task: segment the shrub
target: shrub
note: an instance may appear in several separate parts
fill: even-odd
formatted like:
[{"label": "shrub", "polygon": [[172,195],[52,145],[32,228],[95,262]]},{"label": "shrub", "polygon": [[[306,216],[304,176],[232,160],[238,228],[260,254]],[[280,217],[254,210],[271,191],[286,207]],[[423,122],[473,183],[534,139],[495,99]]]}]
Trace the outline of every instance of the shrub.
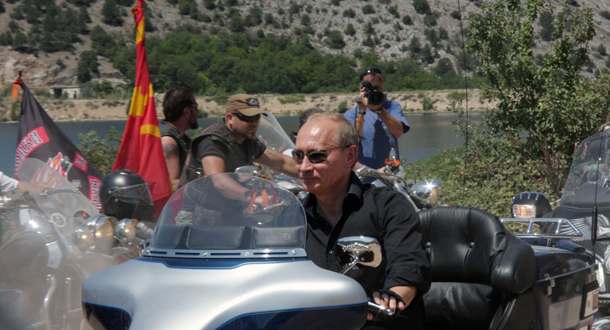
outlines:
[{"label": "shrub", "polygon": [[289,95],[282,97],[278,98],[278,100],[281,104],[294,103],[305,102],[305,96],[303,95]]},{"label": "shrub", "polygon": [[422,99],[422,110],[425,111],[430,111],[434,109],[434,103],[430,97],[426,96]]},{"label": "shrub", "polygon": [[343,114],[341,113],[345,113],[348,109],[347,105],[347,101],[343,100],[345,101],[340,102],[337,109],[337,112]]},{"label": "shrub", "polygon": [[350,8],[343,11],[343,17],[345,17],[354,18],[356,15],[354,10]]},{"label": "shrub", "polygon": [[95,130],[92,130],[85,134],[81,133],[77,135],[80,142],[79,149],[82,153],[99,172],[103,175],[111,172],[116,158],[122,137],[122,133],[117,132],[115,128],[111,127],[106,137],[100,138]]},{"label": "shrub", "polygon": [[429,14],[431,14],[431,11],[430,6],[427,0],[414,0],[413,3],[414,9],[415,9],[417,13],[424,15]]},{"label": "shrub", "polygon": [[375,13],[375,9],[374,9],[373,5],[369,4],[367,4],[363,6],[362,9],[363,14],[367,15],[369,14],[373,14]]}]

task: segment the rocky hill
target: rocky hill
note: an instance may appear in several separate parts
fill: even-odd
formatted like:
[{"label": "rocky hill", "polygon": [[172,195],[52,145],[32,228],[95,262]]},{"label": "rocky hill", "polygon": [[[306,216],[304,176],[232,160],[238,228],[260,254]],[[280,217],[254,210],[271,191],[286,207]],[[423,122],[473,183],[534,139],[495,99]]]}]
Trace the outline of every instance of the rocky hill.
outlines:
[{"label": "rocky hill", "polygon": [[[252,34],[271,33],[292,36],[305,33],[310,34],[311,44],[323,53],[341,54],[358,60],[372,46],[382,59],[402,59],[411,56],[408,50],[416,38],[423,48],[428,44],[436,60],[446,57],[454,61],[461,50],[462,32],[459,17],[463,17],[464,30],[468,27],[468,15],[479,10],[480,0],[378,0],[323,0],[315,1],[277,0],[150,0],[147,4],[147,20],[151,34],[162,35],[185,23],[199,26],[212,35],[221,30],[238,31]],[[81,52],[92,49],[88,32],[98,25],[124,45],[133,45],[135,39],[133,21],[129,12],[135,1],[117,0],[0,0],[0,31],[5,31],[0,37],[0,78],[3,88],[10,87],[19,70],[23,70],[25,80],[32,89],[45,89],[52,85],[72,85],[77,83],[77,66]],[[610,2],[606,0],[568,0],[571,5],[591,7],[595,13],[596,36],[590,44],[592,65],[588,69],[589,73],[606,70],[610,63],[604,48],[610,44]],[[95,80],[109,80],[114,83],[122,82],[123,77],[106,58],[99,57],[99,76]],[[40,8],[55,8],[57,22],[47,17],[48,13]],[[551,44],[540,39],[536,44],[543,50]],[[552,0],[557,7],[566,0]],[[63,16],[65,27],[57,25]],[[7,40],[7,32],[11,30],[11,40]],[[428,67],[435,63],[421,63]]]}]

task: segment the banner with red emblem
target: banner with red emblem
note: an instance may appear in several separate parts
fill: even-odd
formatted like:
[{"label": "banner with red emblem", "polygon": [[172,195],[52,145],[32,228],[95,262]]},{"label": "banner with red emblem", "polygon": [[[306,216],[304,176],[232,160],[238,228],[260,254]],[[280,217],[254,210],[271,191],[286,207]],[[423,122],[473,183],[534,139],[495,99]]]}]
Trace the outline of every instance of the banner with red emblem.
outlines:
[{"label": "banner with red emblem", "polygon": [[15,172],[16,174],[23,160],[30,157],[42,160],[78,187],[83,194],[100,210],[101,206],[99,195],[101,184],[101,174],[89,162],[72,142],[54,122],[44,110],[24,83],[20,82],[23,93],[15,161]]}]

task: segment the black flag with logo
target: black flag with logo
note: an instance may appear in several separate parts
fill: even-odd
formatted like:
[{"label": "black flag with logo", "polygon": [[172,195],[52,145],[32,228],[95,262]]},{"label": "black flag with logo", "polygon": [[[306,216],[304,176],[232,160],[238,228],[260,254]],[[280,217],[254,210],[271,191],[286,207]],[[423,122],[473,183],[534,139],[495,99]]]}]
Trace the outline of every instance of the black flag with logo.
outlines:
[{"label": "black flag with logo", "polygon": [[15,173],[18,173],[19,167],[23,160],[30,157],[41,160],[60,173],[70,181],[75,184],[86,197],[99,209],[101,208],[99,194],[101,183],[101,174],[89,162],[72,142],[54,122],[37,101],[25,84],[21,83],[23,91],[15,161]]}]

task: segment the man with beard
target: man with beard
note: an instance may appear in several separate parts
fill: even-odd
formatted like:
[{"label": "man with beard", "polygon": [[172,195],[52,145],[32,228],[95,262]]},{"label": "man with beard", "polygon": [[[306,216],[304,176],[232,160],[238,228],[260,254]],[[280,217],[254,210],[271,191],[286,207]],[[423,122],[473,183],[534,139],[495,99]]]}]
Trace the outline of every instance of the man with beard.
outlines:
[{"label": "man with beard", "polygon": [[197,120],[198,116],[198,105],[195,99],[193,89],[189,86],[185,84],[178,84],[166,93],[163,100],[163,112],[165,119],[160,126],[162,136],[161,140],[169,176],[172,186],[172,190],[176,190],[180,181],[180,176],[184,167],[191,142],[191,139],[184,133],[189,129],[196,129],[198,126]]},{"label": "man with beard", "polygon": [[274,170],[287,174],[294,177],[298,177],[295,164],[292,158],[267,148],[263,142],[255,136],[261,115],[265,115],[256,98],[245,94],[239,94],[230,97],[227,104],[225,117],[205,130],[193,140],[187,161],[187,167],[182,175],[180,183],[181,186],[199,177],[217,173],[232,172],[238,167],[252,164],[256,162],[267,166]]}]

